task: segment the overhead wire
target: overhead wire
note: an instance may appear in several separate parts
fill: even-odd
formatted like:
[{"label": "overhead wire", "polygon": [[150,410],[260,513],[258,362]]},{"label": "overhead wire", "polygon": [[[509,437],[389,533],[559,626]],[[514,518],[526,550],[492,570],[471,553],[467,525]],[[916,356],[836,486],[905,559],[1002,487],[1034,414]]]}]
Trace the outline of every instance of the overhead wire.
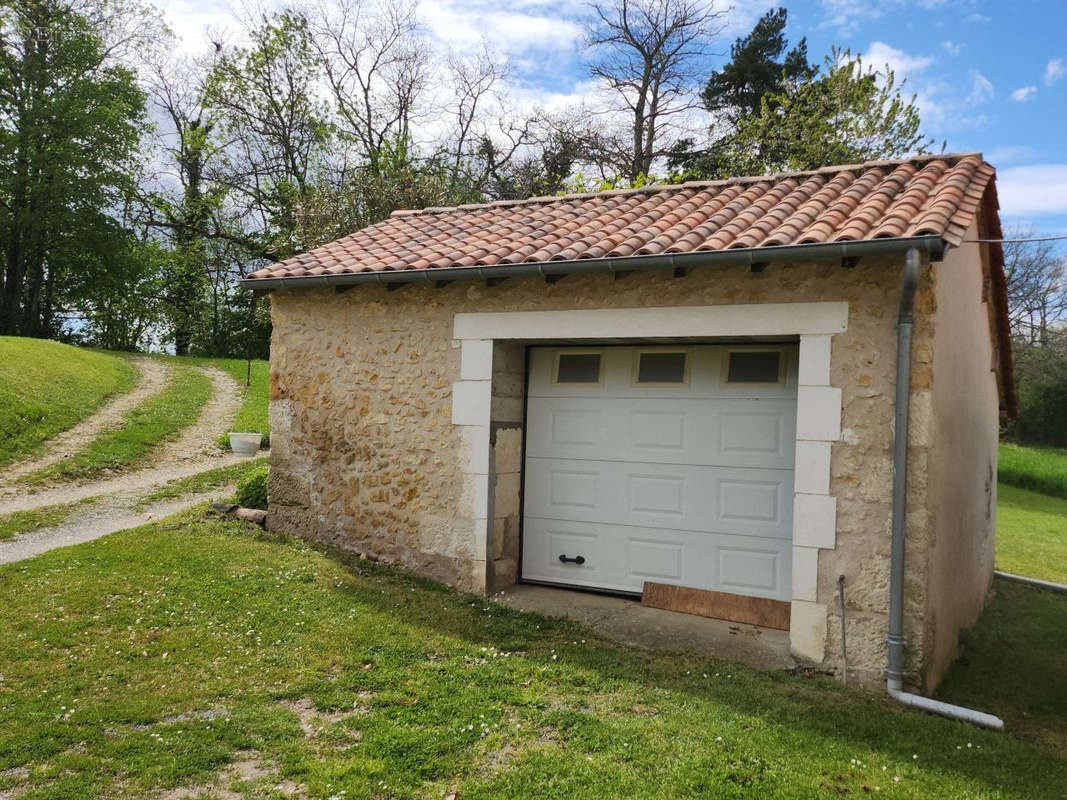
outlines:
[{"label": "overhead wire", "polygon": [[968,239],[963,240],[964,243],[998,243],[1002,244],[1011,243],[1031,243],[1063,240],[1067,240],[1067,234],[1054,235],[1039,237],[1016,238]]}]

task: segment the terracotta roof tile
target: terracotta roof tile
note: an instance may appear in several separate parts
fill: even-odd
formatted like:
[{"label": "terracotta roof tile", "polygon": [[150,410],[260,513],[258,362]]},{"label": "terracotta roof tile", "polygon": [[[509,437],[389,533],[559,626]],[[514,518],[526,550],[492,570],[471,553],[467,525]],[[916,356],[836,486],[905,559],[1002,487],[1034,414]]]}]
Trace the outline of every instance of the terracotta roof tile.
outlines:
[{"label": "terracotta roof tile", "polygon": [[949,245],[959,245],[996,172],[979,154],[944,155],[825,168],[805,173],[645,187],[640,189],[396,212],[389,218],[343,238],[250,274],[249,279],[276,278],[399,270],[414,270],[639,256],[931,235],[939,236]]}]

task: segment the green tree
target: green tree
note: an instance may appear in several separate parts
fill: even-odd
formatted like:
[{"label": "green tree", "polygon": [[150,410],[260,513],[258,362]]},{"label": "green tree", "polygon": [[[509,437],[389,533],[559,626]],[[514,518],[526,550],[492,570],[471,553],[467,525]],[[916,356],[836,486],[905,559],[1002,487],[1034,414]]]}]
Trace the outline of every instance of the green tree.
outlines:
[{"label": "green tree", "polygon": [[779,7],[768,11],[757,22],[749,34],[736,40],[731,49],[731,60],[720,70],[712,74],[701,94],[704,107],[711,112],[718,113],[735,126],[745,116],[760,114],[764,96],[780,93],[788,84],[810,79],[817,71],[817,66],[808,63],[806,38],[802,39],[788,51],[785,30],[787,22],[787,9]]},{"label": "green tree", "polygon": [[737,39],[731,49],[731,61],[709,77],[701,96],[705,109],[714,115],[708,133],[708,143],[699,148],[691,137],[678,141],[667,159],[671,170],[685,178],[719,179],[736,175],[802,169],[917,153],[928,150],[933,142],[920,134],[920,119],[913,97],[908,99],[888,66],[881,72],[868,68],[848,51],[833,49],[822,66],[809,63],[805,38],[790,48],[785,35],[788,16],[785,8],[768,10],[747,36]]},{"label": "green tree", "polygon": [[78,307],[85,322],[78,338],[88,343],[106,349],[133,352],[145,349],[152,344],[153,335],[165,318],[167,288],[164,267],[174,253],[161,242],[135,234],[116,225],[109,236],[112,245],[105,264],[100,264],[90,280],[78,291]]},{"label": "green tree", "polygon": [[219,239],[219,220],[229,192],[223,182],[213,179],[209,173],[222,156],[222,146],[216,135],[219,113],[207,99],[205,68],[186,58],[155,65],[151,93],[152,104],[165,114],[166,124],[164,153],[178,179],[178,187],[168,185],[152,189],[145,198],[151,224],[170,239],[173,251],[164,262],[164,288],[166,295],[166,321],[176,354],[187,355],[206,311],[205,301],[211,278],[209,266]]},{"label": "green tree", "polygon": [[219,125],[227,141],[220,178],[226,184],[241,216],[249,220],[247,246],[264,258],[281,259],[312,246],[301,234],[296,218],[298,209],[324,176],[333,135],[328,108],[317,96],[321,65],[304,15],[287,11],[263,16],[247,33],[250,45],[224,51],[217,60],[207,86],[206,103],[219,111]]},{"label": "green tree", "polygon": [[892,70],[876,71],[867,67],[847,50],[835,50],[826,58],[824,68],[816,79],[790,82],[783,91],[763,96],[759,114],[744,117],[722,148],[724,161],[734,174],[762,174],[785,171],[814,169],[826,165],[860,162],[928,152],[934,142],[920,133],[920,120],[914,97],[903,97]]},{"label": "green tree", "polygon": [[809,63],[805,38],[789,49],[785,33],[788,17],[786,9],[779,7],[768,11],[759,19],[749,34],[736,40],[731,47],[731,60],[710,76],[701,94],[702,106],[714,116],[709,132],[712,143],[699,149],[691,137],[678,142],[669,157],[669,168],[689,175],[710,178],[724,177],[732,172],[732,166],[726,160],[725,146],[743,122],[760,114],[764,98],[782,93],[789,85],[812,79],[818,72],[818,66]]},{"label": "green tree", "polygon": [[131,70],[115,61],[112,49],[103,42],[99,18],[93,18],[69,3],[53,0],[4,0],[0,5],[0,259],[0,333],[45,337],[57,333],[61,311],[71,302],[71,286],[82,284],[77,273],[107,265],[103,259],[85,255],[83,243],[107,240],[94,234],[112,225],[108,212],[129,192],[137,165],[137,150],[144,128],[144,97]]}]

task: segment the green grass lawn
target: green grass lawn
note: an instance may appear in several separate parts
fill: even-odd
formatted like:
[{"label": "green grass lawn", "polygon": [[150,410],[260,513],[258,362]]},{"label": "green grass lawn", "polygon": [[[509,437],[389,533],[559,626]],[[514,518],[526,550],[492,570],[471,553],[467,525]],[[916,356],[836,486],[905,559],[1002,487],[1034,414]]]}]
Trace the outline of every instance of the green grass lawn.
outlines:
[{"label": "green grass lawn", "polygon": [[[252,797],[283,797],[276,785],[310,798],[495,798],[810,798],[841,795],[913,798],[1063,798],[1067,792],[1067,754],[1039,735],[989,732],[905,709],[880,695],[843,688],[830,679],[761,672],[699,656],[651,654],[598,640],[585,628],[513,611],[382,566],[327,557],[305,544],[276,538],[240,522],[205,519],[197,512],[0,569],[0,786],[21,799],[143,796],[158,790],[189,789],[190,795],[226,787]],[[1013,683],[1048,692],[1057,667],[1033,656],[1001,654]],[[966,696],[970,684],[963,674],[951,690]],[[998,712],[990,698],[979,695],[974,703]],[[994,699],[1010,703],[1008,682]]]},{"label": "green grass lawn", "polygon": [[994,596],[975,628],[969,634],[961,656],[939,688],[938,697],[952,702],[993,712],[1003,718],[1011,735],[1057,751],[1067,759],[1067,656],[1067,595],[997,579],[994,584]]},{"label": "green grass lawn", "polygon": [[72,457],[25,476],[21,480],[28,483],[38,483],[47,480],[88,477],[106,470],[125,469],[146,460],[157,446],[177,436],[181,430],[196,421],[203,406],[212,398],[212,385],[209,378],[192,365],[175,364],[166,385],[161,392],[148,398],[130,411],[121,428],[100,435]]},{"label": "green grass lawn", "polygon": [[998,489],[996,540],[996,567],[1005,572],[1067,584],[1067,500],[1007,485],[1000,483]]},{"label": "green grass lawn", "polygon": [[1067,499],[1067,450],[1054,448],[1032,447],[1009,444],[1002,444],[999,449],[998,462],[998,480],[1002,483],[1039,492],[1048,495]]},{"label": "green grass lawn", "polygon": [[136,370],[122,357],[44,340],[14,337],[0,337],[0,466],[36,453],[46,440],[69,428],[98,409],[107,397],[126,391],[135,383]]}]

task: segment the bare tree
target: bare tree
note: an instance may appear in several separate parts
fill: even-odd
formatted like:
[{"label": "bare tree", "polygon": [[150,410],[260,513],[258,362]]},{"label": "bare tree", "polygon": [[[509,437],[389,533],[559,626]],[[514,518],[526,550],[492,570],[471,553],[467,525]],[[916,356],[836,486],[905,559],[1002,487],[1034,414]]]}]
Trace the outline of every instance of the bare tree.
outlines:
[{"label": "bare tree", "polygon": [[414,3],[407,0],[387,0],[381,3],[369,3],[364,0],[316,0],[316,5],[307,12],[314,43],[322,63],[340,130],[358,145],[359,155],[373,166],[386,141],[407,138],[421,98],[427,86],[430,66],[428,49],[417,34]]},{"label": "bare tree", "polygon": [[[1031,345],[1043,345],[1047,343],[1050,329],[1067,318],[1067,259],[1057,251],[1053,242],[1008,241],[1003,246],[1008,293],[1009,317],[1013,338]],[[1029,239],[1036,235],[1029,229],[1013,229],[1005,233],[1006,239]]]},{"label": "bare tree", "polygon": [[601,81],[627,111],[629,120],[627,137],[600,134],[592,140],[593,160],[604,162],[631,182],[650,172],[656,159],[666,155],[679,130],[681,118],[689,111],[699,106],[697,92],[701,78],[708,72],[706,58],[712,54],[711,45],[724,26],[719,22],[726,12],[715,7],[713,0],[608,0],[592,4],[594,16],[587,29],[587,45],[594,49],[590,73]]}]

